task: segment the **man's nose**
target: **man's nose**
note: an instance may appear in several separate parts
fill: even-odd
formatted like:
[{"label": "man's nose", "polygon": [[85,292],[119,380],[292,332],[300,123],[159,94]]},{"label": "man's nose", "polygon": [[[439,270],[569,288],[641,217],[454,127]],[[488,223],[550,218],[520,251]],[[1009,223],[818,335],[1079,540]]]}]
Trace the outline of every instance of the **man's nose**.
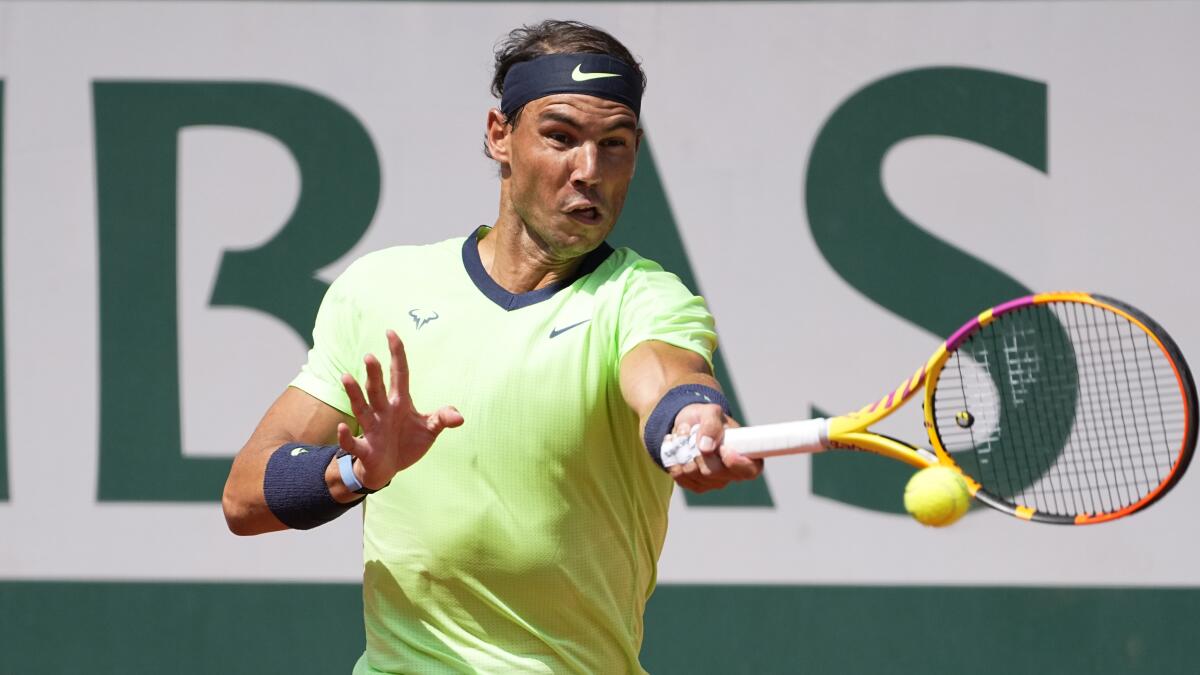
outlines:
[{"label": "man's nose", "polygon": [[594,185],[598,182],[598,148],[595,143],[587,142],[581,144],[575,148],[573,160],[574,164],[571,178],[573,182],[581,183],[589,186]]}]

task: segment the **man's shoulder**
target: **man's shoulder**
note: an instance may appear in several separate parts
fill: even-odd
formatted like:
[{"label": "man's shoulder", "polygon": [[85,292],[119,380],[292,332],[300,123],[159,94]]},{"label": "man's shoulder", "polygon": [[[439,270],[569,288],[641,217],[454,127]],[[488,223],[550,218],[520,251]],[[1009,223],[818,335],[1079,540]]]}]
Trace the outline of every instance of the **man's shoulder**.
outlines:
[{"label": "man's shoulder", "polygon": [[662,284],[686,289],[686,287],[677,275],[667,270],[657,262],[641,255],[627,247],[614,248],[611,253],[595,271],[602,284],[616,283],[626,292],[648,285],[655,286]]}]

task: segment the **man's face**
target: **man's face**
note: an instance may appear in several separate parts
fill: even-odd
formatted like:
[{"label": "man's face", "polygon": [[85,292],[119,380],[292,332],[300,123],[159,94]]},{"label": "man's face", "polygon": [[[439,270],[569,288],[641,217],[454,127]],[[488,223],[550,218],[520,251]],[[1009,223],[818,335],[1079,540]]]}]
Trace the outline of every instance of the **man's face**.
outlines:
[{"label": "man's face", "polygon": [[581,94],[559,94],[537,99],[526,105],[510,135],[508,162],[511,204],[516,213],[556,257],[575,257],[595,249],[612,230],[622,209],[635,166],[640,133],[633,113],[628,107],[608,100]]}]

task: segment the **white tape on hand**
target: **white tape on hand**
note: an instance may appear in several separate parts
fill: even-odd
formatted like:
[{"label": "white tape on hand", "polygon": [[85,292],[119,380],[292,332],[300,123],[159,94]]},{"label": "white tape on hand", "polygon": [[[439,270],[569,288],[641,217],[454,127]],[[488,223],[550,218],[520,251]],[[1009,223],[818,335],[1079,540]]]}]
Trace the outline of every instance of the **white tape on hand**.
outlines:
[{"label": "white tape on hand", "polygon": [[694,425],[688,434],[672,435],[665,436],[660,452],[660,456],[663,466],[667,468],[674,466],[686,464],[699,456],[701,452],[698,447],[697,440],[699,425]]}]

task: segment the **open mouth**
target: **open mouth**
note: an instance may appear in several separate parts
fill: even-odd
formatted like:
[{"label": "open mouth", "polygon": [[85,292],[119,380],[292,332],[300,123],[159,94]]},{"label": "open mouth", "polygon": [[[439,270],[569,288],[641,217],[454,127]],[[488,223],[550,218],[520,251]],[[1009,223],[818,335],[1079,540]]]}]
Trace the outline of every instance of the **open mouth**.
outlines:
[{"label": "open mouth", "polygon": [[586,223],[593,224],[599,222],[600,218],[600,211],[595,207],[586,207],[569,210],[568,214],[573,218]]}]

